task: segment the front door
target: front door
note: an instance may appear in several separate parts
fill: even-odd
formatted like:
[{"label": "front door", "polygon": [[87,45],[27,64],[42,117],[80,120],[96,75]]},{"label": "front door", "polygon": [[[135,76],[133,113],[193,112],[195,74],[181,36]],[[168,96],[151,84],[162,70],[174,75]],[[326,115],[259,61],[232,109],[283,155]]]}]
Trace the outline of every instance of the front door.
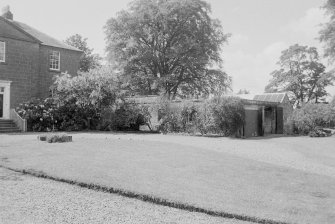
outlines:
[{"label": "front door", "polygon": [[0,93],[0,118],[3,118],[3,113],[4,105],[3,94]]},{"label": "front door", "polygon": [[10,117],[10,89],[11,81],[8,81],[0,80],[0,119],[9,119]]}]

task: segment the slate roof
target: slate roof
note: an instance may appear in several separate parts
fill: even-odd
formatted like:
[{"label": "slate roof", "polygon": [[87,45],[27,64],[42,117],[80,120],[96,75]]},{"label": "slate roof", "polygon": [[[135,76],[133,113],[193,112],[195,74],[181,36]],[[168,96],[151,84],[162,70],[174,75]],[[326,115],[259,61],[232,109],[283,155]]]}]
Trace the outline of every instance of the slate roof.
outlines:
[{"label": "slate roof", "polygon": [[43,45],[66,49],[75,51],[82,52],[82,51],[74,47],[68,45],[48,35],[43,33],[32,27],[28,25],[17,21],[7,20],[5,20],[17,28],[25,33],[29,34],[31,36],[35,39],[37,39]]},{"label": "slate roof", "polygon": [[239,97],[243,99],[251,101],[255,101],[271,103],[282,103],[284,99],[287,94],[288,93],[266,93],[262,94],[246,94],[236,95]]},{"label": "slate roof", "polygon": [[256,94],[253,99],[254,100],[267,102],[271,102],[282,103],[286,95],[286,93],[267,93],[265,94]]}]

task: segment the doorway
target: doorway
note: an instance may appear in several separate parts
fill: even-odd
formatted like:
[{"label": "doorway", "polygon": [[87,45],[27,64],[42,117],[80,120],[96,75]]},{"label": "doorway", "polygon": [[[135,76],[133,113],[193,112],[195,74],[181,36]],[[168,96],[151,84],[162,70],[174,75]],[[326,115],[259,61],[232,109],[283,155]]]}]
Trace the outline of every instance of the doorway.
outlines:
[{"label": "doorway", "polygon": [[10,91],[11,81],[0,80],[0,119],[9,119],[10,117]]},{"label": "doorway", "polygon": [[4,94],[0,93],[0,118],[3,118],[3,114],[4,104],[3,95]]}]

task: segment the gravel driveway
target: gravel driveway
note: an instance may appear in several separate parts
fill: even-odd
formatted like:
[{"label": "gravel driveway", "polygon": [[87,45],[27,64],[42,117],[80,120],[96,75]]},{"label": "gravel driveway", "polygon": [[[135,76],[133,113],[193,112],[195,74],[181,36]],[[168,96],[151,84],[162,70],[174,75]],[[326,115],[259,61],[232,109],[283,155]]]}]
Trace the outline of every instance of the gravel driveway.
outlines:
[{"label": "gravel driveway", "polygon": [[209,224],[245,224],[248,222],[243,222],[227,219],[228,220],[197,213],[193,213],[152,204],[111,194],[104,193],[56,182],[29,176],[19,174],[2,168],[0,168],[0,223],[7,224],[28,224],[69,223],[73,224],[78,223],[139,223],[148,224],[167,223],[171,224],[184,223],[194,224],[198,223]]}]

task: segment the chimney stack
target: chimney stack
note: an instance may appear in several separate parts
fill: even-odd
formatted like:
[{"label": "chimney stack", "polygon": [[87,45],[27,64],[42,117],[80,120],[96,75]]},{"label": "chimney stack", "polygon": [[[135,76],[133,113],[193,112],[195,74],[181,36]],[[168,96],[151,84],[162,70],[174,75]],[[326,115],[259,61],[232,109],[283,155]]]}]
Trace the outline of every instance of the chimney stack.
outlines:
[{"label": "chimney stack", "polygon": [[6,6],[2,8],[2,12],[1,16],[9,20],[13,20],[13,15],[10,11],[10,7],[8,6]]}]

